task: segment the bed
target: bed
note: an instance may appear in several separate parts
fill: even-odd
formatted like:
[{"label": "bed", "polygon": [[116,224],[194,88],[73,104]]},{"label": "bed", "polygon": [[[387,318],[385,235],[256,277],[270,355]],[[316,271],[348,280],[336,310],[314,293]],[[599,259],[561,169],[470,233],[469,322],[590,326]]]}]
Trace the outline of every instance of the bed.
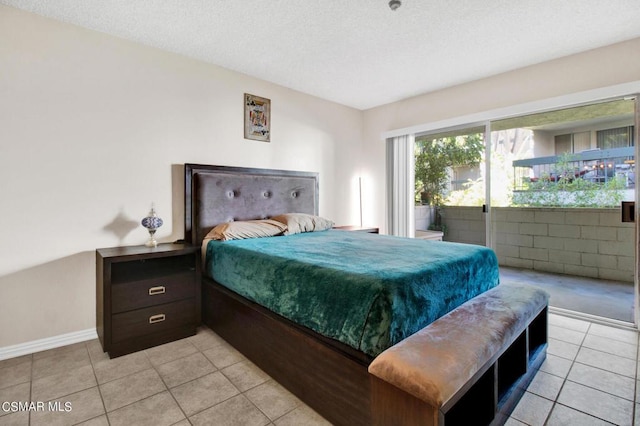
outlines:
[{"label": "bed", "polygon": [[[281,384],[334,424],[364,425],[376,423],[372,416],[372,383],[368,368],[378,355],[467,301],[498,285],[497,261],[492,251],[479,247],[404,239],[353,232],[327,230],[325,231],[257,239],[207,243],[203,246],[205,266],[203,280],[203,322]],[[213,227],[224,222],[263,219],[286,213],[318,214],[318,177],[317,173],[185,164],[185,240],[199,246]],[[326,313],[316,311],[319,299],[327,298],[331,290],[312,295],[295,290],[312,278],[321,283],[350,283],[330,296],[358,289],[349,299],[361,299],[366,302],[357,308],[348,304]],[[417,261],[383,265],[388,251],[398,249],[400,245],[409,247],[409,258],[417,256],[427,247],[426,258],[441,257],[426,269]],[[434,294],[420,293],[424,283],[418,283],[425,276],[433,282],[448,276],[458,285],[429,303]],[[365,271],[375,271],[366,278],[380,284],[374,293],[363,293],[359,286]],[[363,259],[358,252],[347,261],[340,263],[347,253],[377,246],[383,251],[373,249]],[[265,289],[251,289],[251,281],[264,281],[266,277],[272,277]],[[396,298],[390,288],[410,294],[408,298]],[[276,296],[281,293],[291,296],[286,303],[279,302]],[[317,317],[329,316],[328,327],[324,327]],[[426,313],[416,307],[431,303]],[[437,293],[445,284],[433,286]],[[320,252],[331,253],[322,258]],[[402,282],[408,275],[410,283]]]},{"label": "bed", "polygon": [[305,232],[292,235],[207,242],[205,271],[210,278],[248,299],[302,326],[347,345],[371,357],[375,357],[470,299],[498,284],[499,278],[497,260],[493,251],[483,247],[464,244],[447,244],[359,232],[325,230],[318,232]]}]

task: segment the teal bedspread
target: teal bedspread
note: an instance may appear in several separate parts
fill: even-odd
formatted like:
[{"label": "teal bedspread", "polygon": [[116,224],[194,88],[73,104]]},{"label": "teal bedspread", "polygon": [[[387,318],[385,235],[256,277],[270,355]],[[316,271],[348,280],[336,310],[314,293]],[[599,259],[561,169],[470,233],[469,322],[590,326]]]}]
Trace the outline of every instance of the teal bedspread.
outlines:
[{"label": "teal bedspread", "polygon": [[482,246],[410,239],[357,232],[332,230],[284,236],[207,243],[205,271],[217,282],[245,297],[297,323],[373,356],[402,340],[473,297],[497,285],[499,281],[497,258],[492,250]]}]

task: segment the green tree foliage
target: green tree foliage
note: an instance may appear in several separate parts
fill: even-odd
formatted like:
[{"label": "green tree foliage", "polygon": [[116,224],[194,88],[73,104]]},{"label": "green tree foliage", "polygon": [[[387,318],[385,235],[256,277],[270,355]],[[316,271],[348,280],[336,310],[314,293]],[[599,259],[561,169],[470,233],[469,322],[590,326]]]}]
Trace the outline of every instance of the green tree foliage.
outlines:
[{"label": "green tree foliage", "polygon": [[433,205],[441,205],[444,199],[450,176],[449,171],[451,167],[464,166],[475,167],[480,163],[484,149],[483,135],[479,133],[469,135],[431,139],[427,138],[416,140],[415,149],[415,194],[417,202],[423,202]]}]

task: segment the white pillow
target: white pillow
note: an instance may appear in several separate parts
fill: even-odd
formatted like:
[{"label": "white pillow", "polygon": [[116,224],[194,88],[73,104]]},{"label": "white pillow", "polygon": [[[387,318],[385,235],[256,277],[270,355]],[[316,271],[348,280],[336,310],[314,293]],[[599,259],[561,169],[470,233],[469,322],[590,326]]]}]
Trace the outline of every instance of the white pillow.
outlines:
[{"label": "white pillow", "polygon": [[280,215],[271,218],[272,220],[277,221],[287,226],[287,229],[283,235],[289,235],[306,232],[311,232],[322,231],[333,228],[334,222],[328,219],[318,216],[301,213],[288,213]]},{"label": "white pillow", "polygon": [[279,235],[283,235],[287,229],[286,225],[280,222],[274,220],[264,219],[265,220],[236,221],[220,224],[213,228],[204,238],[224,241],[231,240],[253,238],[267,237]]}]

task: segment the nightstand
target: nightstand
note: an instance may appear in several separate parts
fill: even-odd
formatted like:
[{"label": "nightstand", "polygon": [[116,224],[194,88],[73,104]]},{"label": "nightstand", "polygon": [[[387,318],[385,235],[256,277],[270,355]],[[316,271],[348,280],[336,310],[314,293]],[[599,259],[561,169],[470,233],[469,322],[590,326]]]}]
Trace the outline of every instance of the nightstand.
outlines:
[{"label": "nightstand", "polygon": [[161,244],[154,248],[140,246],[105,248],[96,250],[96,311],[98,336],[104,350],[112,358],[189,336],[194,335],[201,319],[200,262],[200,247],[182,244]]},{"label": "nightstand", "polygon": [[442,241],[444,233],[442,231],[424,230],[416,230],[415,233],[415,238],[418,239],[438,241]]},{"label": "nightstand", "polygon": [[335,226],[332,228],[336,230],[352,231],[363,232],[379,234],[379,228],[375,227],[371,227],[349,226]]}]

